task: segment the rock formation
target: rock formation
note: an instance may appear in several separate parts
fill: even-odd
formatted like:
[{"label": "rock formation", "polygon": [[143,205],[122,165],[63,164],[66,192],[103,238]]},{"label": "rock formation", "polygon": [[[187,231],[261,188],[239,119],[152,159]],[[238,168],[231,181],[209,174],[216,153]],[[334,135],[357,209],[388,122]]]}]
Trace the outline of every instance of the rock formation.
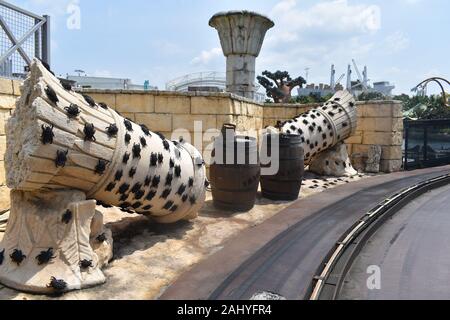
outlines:
[{"label": "rock formation", "polygon": [[338,143],[337,145],[331,148],[324,151],[312,159],[309,168],[310,171],[319,175],[326,176],[342,177],[346,176],[348,177],[357,175],[358,173],[353,167],[347,151],[347,146],[343,143]]},{"label": "rock formation", "polygon": [[368,158],[366,163],[365,172],[372,173],[379,173],[380,171],[380,164],[382,152],[382,150],[381,146],[377,145],[373,145],[369,147],[368,154]]}]

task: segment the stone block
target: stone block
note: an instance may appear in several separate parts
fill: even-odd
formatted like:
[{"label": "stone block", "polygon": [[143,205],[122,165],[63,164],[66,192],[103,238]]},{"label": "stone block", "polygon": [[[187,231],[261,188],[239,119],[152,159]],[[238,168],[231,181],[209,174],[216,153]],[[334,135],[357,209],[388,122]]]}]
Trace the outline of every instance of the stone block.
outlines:
[{"label": "stone block", "polygon": [[241,113],[244,115],[246,115],[254,117],[260,117],[262,118],[264,114],[263,107],[260,106],[255,104],[249,103],[244,103],[242,104],[246,106],[246,113]]},{"label": "stone block", "polygon": [[366,145],[379,145],[383,146],[402,145],[403,140],[403,136],[402,132],[372,132],[368,131],[363,133],[363,144]]},{"label": "stone block", "polygon": [[21,91],[20,88],[22,84],[22,82],[18,80],[14,80],[12,81],[13,87],[13,93],[15,96],[19,96],[21,95]]},{"label": "stone block", "polygon": [[237,116],[236,118],[236,122],[237,130],[240,131],[246,132],[251,131],[255,131],[256,129],[256,124],[255,117],[245,116]]},{"label": "stone block", "polygon": [[347,151],[349,155],[352,155],[353,153],[353,144],[347,143],[346,142]]},{"label": "stone block", "polygon": [[4,135],[2,136],[0,136],[0,161],[3,161],[5,156],[6,150],[6,136]]},{"label": "stone block", "polygon": [[4,160],[0,161],[0,186],[2,186],[6,185],[6,175],[4,161],[2,161]]},{"label": "stone block", "polygon": [[400,103],[394,103],[392,107],[392,116],[395,118],[403,118],[403,105]]},{"label": "stone block", "polygon": [[8,95],[0,94],[0,109],[14,109],[16,103],[17,97],[12,95]]},{"label": "stone block", "polygon": [[235,124],[237,120],[237,116],[233,115],[217,115],[217,128],[220,129],[222,128],[223,124],[229,124],[227,123]]},{"label": "stone block", "polygon": [[280,120],[286,120],[286,109],[283,107],[269,107],[266,105],[263,110],[264,118],[268,118]]},{"label": "stone block", "polygon": [[140,94],[116,94],[116,110],[120,112],[125,112],[132,113],[130,112],[143,113],[151,113],[155,111],[155,96],[148,94],[144,94],[138,93]]},{"label": "stone block", "polygon": [[135,113],[121,113],[122,116],[133,121],[133,122],[137,122],[136,121]]},{"label": "stone block", "polygon": [[297,108],[295,107],[286,107],[285,110],[285,115],[286,119],[291,119],[295,118],[298,114],[297,112]]},{"label": "stone block", "polygon": [[9,209],[11,205],[10,198],[10,189],[5,186],[1,186],[0,189],[0,211],[8,210]]},{"label": "stone block", "polygon": [[[185,129],[191,132],[198,131],[205,131],[212,128],[217,128],[217,116],[213,115],[182,115],[174,114],[173,117],[173,129]],[[201,123],[201,130],[194,127],[196,121]]]},{"label": "stone block", "polygon": [[1,94],[10,95],[14,95],[13,86],[12,80],[3,78],[0,78],[0,92]]},{"label": "stone block", "polygon": [[350,144],[362,144],[363,134],[361,131],[357,131],[354,136],[349,137],[346,141],[345,139],[345,143]]},{"label": "stone block", "polygon": [[296,116],[303,114],[307,112],[313,108],[307,107],[297,107],[296,112]]},{"label": "stone block", "polygon": [[86,93],[90,96],[98,103],[100,103],[101,102],[106,104],[113,109],[116,109],[116,94],[112,93]]},{"label": "stone block", "polygon": [[380,165],[380,171],[387,173],[397,172],[401,170],[402,166],[403,165],[402,160],[381,160]]},{"label": "stone block", "polygon": [[369,146],[368,145],[354,144],[353,143],[352,154],[357,155],[355,154],[367,155],[369,148]]},{"label": "stone block", "polygon": [[242,105],[244,104],[239,101],[235,101],[229,98],[205,97],[192,97],[191,104],[191,114],[217,115],[236,114],[242,114]]},{"label": "stone block", "polygon": [[166,96],[155,96],[155,113],[163,113],[168,114],[166,113],[177,114],[189,114],[191,111],[191,97]]},{"label": "stone block", "polygon": [[141,124],[145,124],[151,131],[162,132],[172,132],[172,114],[153,114],[137,113],[135,115],[137,123]]},{"label": "stone block", "polygon": [[10,117],[10,114],[9,110],[4,110],[0,109],[0,135],[5,135],[6,133],[6,125],[7,121]]},{"label": "stone block", "polygon": [[263,128],[266,128],[268,126],[275,126],[277,122],[277,120],[275,119],[270,119],[264,118],[263,121]]},{"label": "stone block", "polygon": [[402,151],[402,147],[400,146],[386,146],[382,147],[382,154],[381,159],[384,160],[401,160],[403,156]]},{"label": "stone block", "polygon": [[398,117],[402,117],[402,105],[398,103],[369,103],[363,104],[358,105],[358,108],[362,114],[360,114],[364,117],[371,118],[383,118]]},{"label": "stone block", "polygon": [[256,117],[255,120],[255,129],[258,130],[262,130],[264,128],[263,125],[263,119],[260,117]]},{"label": "stone block", "polygon": [[393,118],[392,121],[392,131],[399,131],[403,132],[404,128],[403,118],[401,117],[399,118]]}]

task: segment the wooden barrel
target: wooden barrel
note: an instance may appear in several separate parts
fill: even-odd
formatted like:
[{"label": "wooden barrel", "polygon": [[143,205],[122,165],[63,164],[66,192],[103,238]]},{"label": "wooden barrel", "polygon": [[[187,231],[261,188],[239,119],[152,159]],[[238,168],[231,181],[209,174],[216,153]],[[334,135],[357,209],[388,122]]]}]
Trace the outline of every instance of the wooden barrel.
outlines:
[{"label": "wooden barrel", "polygon": [[[214,205],[219,208],[227,210],[240,211],[247,211],[253,208],[256,198],[260,176],[260,169],[257,142],[255,138],[234,135],[231,139],[221,138],[226,136],[224,133],[220,138],[216,139],[212,156],[213,161],[210,167],[210,180]],[[235,126],[226,124],[221,132],[225,133],[226,129],[230,129],[234,132]]]},{"label": "wooden barrel", "polygon": [[[278,161],[279,165],[278,172],[274,175],[265,175],[261,176],[261,182],[262,196],[269,199],[274,200],[292,201],[297,199],[299,195],[301,187],[304,171],[304,152],[302,146],[302,141],[300,135],[290,135],[280,134],[282,135],[277,135],[279,139],[279,159],[272,159],[270,164],[260,165],[263,167],[268,167],[269,165],[273,165],[273,161]],[[273,155],[272,149],[272,137],[269,135],[264,135],[262,148],[266,155]]]}]

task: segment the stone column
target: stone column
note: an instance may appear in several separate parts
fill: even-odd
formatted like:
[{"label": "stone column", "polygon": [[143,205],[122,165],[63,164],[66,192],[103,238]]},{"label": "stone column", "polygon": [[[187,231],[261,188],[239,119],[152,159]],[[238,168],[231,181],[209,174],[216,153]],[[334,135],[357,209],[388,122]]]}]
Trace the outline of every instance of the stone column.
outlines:
[{"label": "stone column", "polygon": [[227,91],[253,100],[255,91],[255,61],[260,52],[267,30],[273,27],[275,23],[266,17],[256,13],[247,11],[228,11],[230,12],[219,13],[213,16],[209,21],[209,25],[218,31],[223,52],[227,59],[226,86]]}]

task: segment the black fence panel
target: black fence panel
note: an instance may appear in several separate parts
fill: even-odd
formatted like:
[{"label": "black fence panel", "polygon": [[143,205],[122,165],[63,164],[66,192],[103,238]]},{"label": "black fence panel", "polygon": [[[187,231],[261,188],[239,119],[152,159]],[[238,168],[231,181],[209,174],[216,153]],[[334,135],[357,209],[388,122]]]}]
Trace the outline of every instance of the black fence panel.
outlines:
[{"label": "black fence panel", "polygon": [[404,169],[407,170],[450,164],[450,119],[442,119],[438,120],[429,120],[405,121],[404,125],[405,131],[404,162]]}]

